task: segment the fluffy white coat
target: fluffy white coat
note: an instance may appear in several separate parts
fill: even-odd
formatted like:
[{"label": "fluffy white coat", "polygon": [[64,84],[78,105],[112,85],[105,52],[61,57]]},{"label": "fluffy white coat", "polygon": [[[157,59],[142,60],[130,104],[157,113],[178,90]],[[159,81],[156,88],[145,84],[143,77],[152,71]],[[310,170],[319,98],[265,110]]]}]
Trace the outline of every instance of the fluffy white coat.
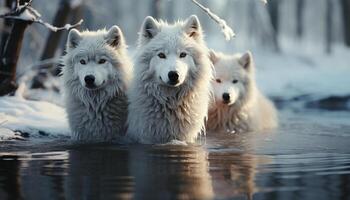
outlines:
[{"label": "fluffy white coat", "polygon": [[255,66],[252,55],[250,52],[243,54],[227,55],[211,51],[210,53],[210,57],[215,67],[215,79],[212,83],[213,92],[215,95],[215,100],[211,105],[209,109],[208,119],[206,127],[210,131],[218,131],[241,132],[254,131],[276,127],[278,123],[277,116],[277,112],[272,102],[261,93],[256,85],[255,76]]},{"label": "fluffy white coat", "polygon": [[65,103],[70,127],[72,131],[72,138],[76,140],[88,142],[109,142],[126,131],[127,105],[126,90],[132,75],[132,65],[126,53],[126,46],[122,32],[116,25],[108,30],[90,31],[80,32],[74,29],[69,32],[66,51],[66,55],[62,58],[63,64],[63,75]]},{"label": "fluffy white coat", "polygon": [[[134,64],[135,68],[134,78],[128,93],[130,103],[129,107],[128,126],[127,136],[138,142],[147,144],[164,143],[174,140],[179,140],[192,143],[196,140],[200,133],[204,130],[209,102],[210,90],[210,81],[212,77],[212,67],[208,55],[208,50],[203,39],[203,33],[197,16],[191,16],[184,22],[180,21],[174,24],[168,24],[165,22],[155,20],[151,17],[147,17],[144,21],[140,31],[139,44]],[[177,75],[175,79],[169,74],[174,71]]]}]

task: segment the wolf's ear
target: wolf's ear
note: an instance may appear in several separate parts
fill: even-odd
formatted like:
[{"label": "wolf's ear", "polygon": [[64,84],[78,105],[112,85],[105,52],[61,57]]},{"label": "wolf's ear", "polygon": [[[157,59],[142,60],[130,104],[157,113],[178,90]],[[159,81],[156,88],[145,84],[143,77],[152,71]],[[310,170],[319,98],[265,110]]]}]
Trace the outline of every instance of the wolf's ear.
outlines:
[{"label": "wolf's ear", "polygon": [[198,17],[196,15],[192,15],[186,20],[185,24],[184,29],[188,36],[194,38],[196,40],[200,38],[202,34],[202,30]]},{"label": "wolf's ear", "polygon": [[80,32],[76,29],[72,28],[74,29],[71,29],[68,35],[67,43],[67,47],[70,49],[76,48],[81,40],[82,38]]},{"label": "wolf's ear", "polygon": [[113,47],[116,48],[120,47],[121,45],[124,41],[123,34],[121,30],[118,26],[115,25],[110,28],[105,36],[105,37],[107,44],[108,44]]},{"label": "wolf's ear", "polygon": [[248,51],[245,53],[240,57],[238,63],[239,61],[239,63],[245,70],[250,71],[252,67],[253,63],[252,53],[249,51]]},{"label": "wolf's ear", "polygon": [[209,57],[212,63],[215,64],[219,59],[217,54],[214,50],[210,49],[209,53]]},{"label": "wolf's ear", "polygon": [[159,25],[159,24],[153,17],[149,16],[147,16],[144,20],[142,26],[141,25],[140,36],[140,40],[143,42],[147,42],[156,36],[160,30]]}]

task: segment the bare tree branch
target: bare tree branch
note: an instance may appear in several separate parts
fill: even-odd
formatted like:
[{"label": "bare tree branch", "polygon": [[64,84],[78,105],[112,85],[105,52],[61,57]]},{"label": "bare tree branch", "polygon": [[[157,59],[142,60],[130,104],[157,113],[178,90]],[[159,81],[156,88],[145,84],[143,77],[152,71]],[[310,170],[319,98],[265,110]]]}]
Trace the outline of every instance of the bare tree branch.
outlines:
[{"label": "bare tree branch", "polygon": [[67,24],[61,27],[57,27],[52,25],[51,24],[46,22],[41,19],[41,14],[31,6],[31,4],[32,0],[31,0],[23,5],[19,5],[19,1],[17,0],[17,5],[15,10],[8,13],[7,13],[0,15],[0,18],[10,19],[19,20],[25,21],[31,23],[37,23],[43,25],[50,30],[54,32],[56,32],[62,30],[68,30],[75,27],[80,26],[83,22],[82,18],[78,23],[74,24]]},{"label": "bare tree branch", "polygon": [[235,37],[235,34],[231,27],[228,26],[225,20],[222,19],[218,16],[212,12],[211,12],[209,8],[205,7],[196,0],[190,0],[201,9],[213,20],[220,26],[221,30],[225,37],[225,38],[227,41],[230,40]]}]

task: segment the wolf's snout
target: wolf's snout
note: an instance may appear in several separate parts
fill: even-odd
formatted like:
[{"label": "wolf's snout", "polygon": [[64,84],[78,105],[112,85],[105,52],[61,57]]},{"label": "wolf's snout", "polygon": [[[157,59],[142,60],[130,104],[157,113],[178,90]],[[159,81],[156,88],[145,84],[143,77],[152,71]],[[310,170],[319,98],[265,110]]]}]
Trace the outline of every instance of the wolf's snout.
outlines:
[{"label": "wolf's snout", "polygon": [[168,73],[169,83],[169,84],[174,85],[176,85],[179,81],[179,75],[177,71],[171,71]]},{"label": "wolf's snout", "polygon": [[222,97],[224,102],[225,103],[229,103],[230,101],[230,94],[228,93],[223,93]]},{"label": "wolf's snout", "polygon": [[87,87],[91,88],[95,86],[95,77],[92,75],[88,75],[84,77],[84,81],[85,81]]}]

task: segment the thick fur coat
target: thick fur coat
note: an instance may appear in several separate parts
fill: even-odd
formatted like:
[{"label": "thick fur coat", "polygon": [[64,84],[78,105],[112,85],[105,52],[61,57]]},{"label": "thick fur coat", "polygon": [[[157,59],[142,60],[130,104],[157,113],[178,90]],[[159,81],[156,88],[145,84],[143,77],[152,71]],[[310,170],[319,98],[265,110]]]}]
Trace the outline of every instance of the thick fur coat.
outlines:
[{"label": "thick fur coat", "polygon": [[272,128],[277,126],[277,112],[272,102],[261,93],[257,87],[255,79],[255,66],[252,55],[248,52],[242,55],[227,55],[211,51],[210,56],[215,68],[215,77],[212,84],[213,92],[215,95],[215,101],[211,104],[208,115],[207,128],[210,131],[220,131],[239,132],[256,131],[268,128]]},{"label": "thick fur coat", "polygon": [[184,22],[179,22],[170,25],[165,22],[155,20],[151,17],[147,17],[144,21],[140,31],[139,44],[134,64],[135,68],[134,78],[128,92],[130,101],[129,110],[127,135],[134,140],[138,142],[147,144],[164,143],[174,140],[178,140],[193,143],[204,129],[206,116],[209,103],[210,89],[210,81],[212,77],[212,66],[208,55],[208,50],[203,39],[203,33],[197,16],[191,16]]},{"label": "thick fur coat", "polygon": [[122,32],[116,25],[108,30],[101,30],[94,32],[90,31],[80,32],[74,29],[69,32],[66,50],[67,52],[62,60],[64,65],[62,71],[63,75],[65,104],[70,127],[72,131],[72,138],[76,140],[90,142],[107,142],[112,140],[120,134],[125,134],[125,127],[127,116],[127,98],[125,93],[132,74],[132,66],[126,52],[126,46]]}]

